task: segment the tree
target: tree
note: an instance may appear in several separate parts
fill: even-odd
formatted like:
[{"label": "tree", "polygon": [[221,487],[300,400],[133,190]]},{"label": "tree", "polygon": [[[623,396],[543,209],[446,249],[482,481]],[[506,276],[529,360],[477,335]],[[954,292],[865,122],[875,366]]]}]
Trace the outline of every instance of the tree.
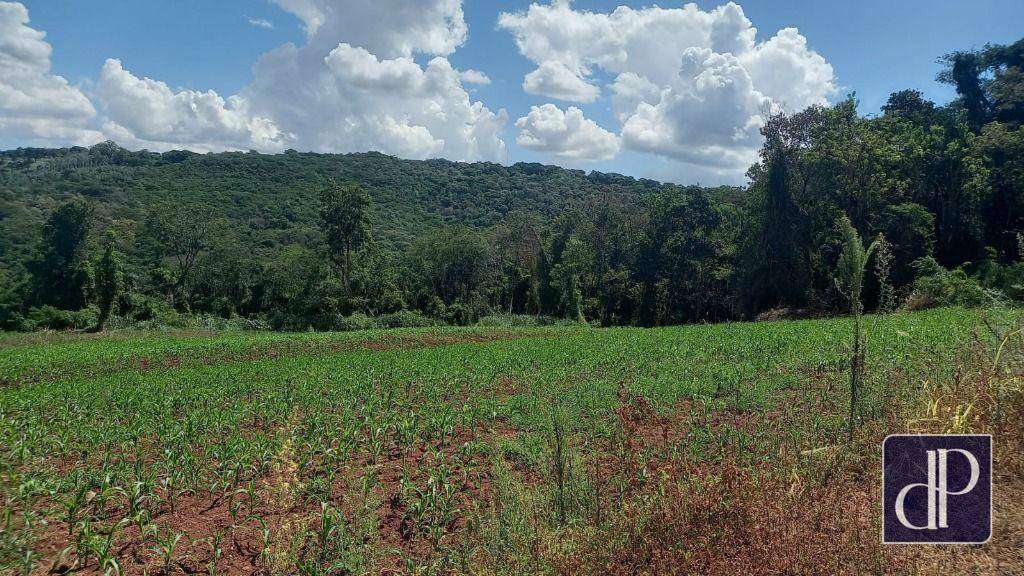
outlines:
[{"label": "tree", "polygon": [[183,294],[184,305],[189,306],[187,290],[189,282],[203,253],[210,248],[211,240],[211,220],[196,207],[173,206],[168,203],[152,208],[147,215],[144,238],[148,241],[157,261],[167,258],[172,260],[175,269],[171,271],[171,285],[167,287],[167,300],[173,307],[178,296]]},{"label": "tree", "polygon": [[806,303],[810,282],[808,251],[809,246],[804,214],[794,196],[794,189],[806,186],[807,178],[800,170],[800,148],[806,144],[807,124],[815,121],[813,117],[806,115],[789,119],[780,115],[772,118],[762,131],[767,138],[761,153],[762,163],[753,167],[750,172],[753,182],[751,188],[751,231],[747,236],[744,251],[744,273],[740,279],[743,310],[749,317],[765,309],[780,306],[799,307]]},{"label": "tree", "polygon": [[488,299],[488,294],[497,282],[496,268],[490,260],[492,251],[485,238],[480,232],[464,227],[447,227],[425,235],[418,239],[406,254],[406,271],[408,275],[405,282],[416,301],[425,307],[427,303],[436,298],[446,307],[458,304],[462,306],[476,305]]},{"label": "tree", "polygon": [[1016,261],[1020,258],[1017,240],[1018,235],[1024,232],[1024,126],[1013,129],[1005,124],[993,122],[985,126],[976,142],[975,156],[986,166],[987,183],[981,205],[982,217],[986,230],[986,244],[995,248],[1001,260],[1005,262]]},{"label": "tree", "polygon": [[842,249],[838,266],[837,288],[847,297],[850,312],[853,318],[853,347],[850,364],[849,440],[852,441],[857,419],[857,408],[863,368],[865,343],[861,322],[863,307],[861,296],[866,268],[868,261],[878,245],[877,240],[865,249],[859,234],[847,216],[843,215],[836,224],[842,239]]},{"label": "tree", "polygon": [[103,331],[111,313],[113,307],[121,291],[123,283],[123,266],[122,257],[115,247],[115,243],[112,238],[108,238],[102,255],[96,266],[95,281],[97,300],[99,307],[99,314],[95,331],[99,332]]},{"label": "tree", "polygon": [[886,207],[874,218],[872,227],[892,243],[892,260],[891,278],[893,285],[898,289],[910,286],[913,282],[916,275],[914,264],[918,259],[933,256],[935,226],[935,218],[925,207],[914,203],[902,203]]},{"label": "tree", "polygon": [[331,260],[340,270],[343,284],[346,290],[350,289],[352,272],[353,254],[371,240],[371,226],[369,215],[371,200],[367,192],[358,185],[350,184],[341,186],[333,185],[323,190],[320,197],[320,225],[328,246]]},{"label": "tree", "polygon": [[520,212],[509,212],[503,223],[494,229],[491,242],[494,252],[494,260],[499,267],[504,279],[509,314],[519,311],[526,313],[539,313],[538,276],[538,269],[543,256],[543,247],[537,230],[540,226],[531,215]]},{"label": "tree", "polygon": [[643,249],[636,265],[637,272],[643,281],[645,298],[641,309],[640,322],[646,325],[658,325],[689,321],[704,321],[718,319],[729,314],[732,308],[728,285],[729,265],[726,246],[721,234],[721,217],[708,196],[701,190],[689,190],[685,193],[659,195],[652,201],[649,212]]},{"label": "tree", "polygon": [[591,260],[587,247],[575,234],[568,239],[562,252],[560,261],[552,270],[553,279],[560,292],[562,308],[566,317],[581,323],[586,323],[583,308],[582,278]]},{"label": "tree", "polygon": [[922,93],[917,90],[902,90],[891,94],[882,109],[885,115],[896,117],[918,124],[928,125],[933,122],[936,112],[936,107],[934,103],[925,99]]},{"label": "tree", "polygon": [[34,303],[52,305],[59,309],[78,310],[86,306],[91,278],[91,267],[88,260],[88,237],[94,213],[93,206],[80,198],[61,204],[49,217],[43,228],[41,252],[30,266],[33,277]]},{"label": "tree", "polygon": [[956,89],[972,130],[978,131],[991,120],[1017,125],[1024,121],[1024,38],[1011,45],[987,45],[981,51],[960,51],[945,55],[940,60],[946,66],[937,76],[938,81],[953,85]]},{"label": "tree", "polygon": [[972,129],[977,130],[988,121],[990,103],[982,85],[981,75],[985,67],[983,58],[978,52],[958,51],[944,56],[940,59],[946,66],[935,78],[940,82],[953,85],[960,97]]}]

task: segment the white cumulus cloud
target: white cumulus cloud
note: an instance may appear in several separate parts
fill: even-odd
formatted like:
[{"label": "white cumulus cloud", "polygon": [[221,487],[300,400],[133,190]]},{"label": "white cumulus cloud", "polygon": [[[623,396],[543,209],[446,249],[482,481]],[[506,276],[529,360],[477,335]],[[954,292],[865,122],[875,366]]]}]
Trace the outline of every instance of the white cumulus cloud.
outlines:
[{"label": "white cumulus cloud", "polygon": [[340,42],[362,47],[384,59],[410,55],[414,52],[446,56],[455,51],[467,39],[468,27],[464,19],[461,0],[418,0],[414,2],[407,0],[272,0],[282,8],[296,15],[305,25],[310,45],[314,51],[329,52]]},{"label": "white cumulus cloud", "polygon": [[[324,151],[353,151],[376,150],[411,158],[444,157],[457,160],[504,160],[505,146],[501,136],[508,119],[504,110],[495,112],[471,98],[463,83],[484,83],[490,80],[480,72],[456,70],[446,57],[465,41],[467,33],[460,0],[425,0],[413,3],[397,0],[274,0],[305,22],[308,38],[303,46],[286,44],[262,56],[254,68],[254,82],[240,93],[255,114],[272,119],[284,132],[295,135],[294,147]],[[413,58],[418,54],[434,57],[422,66]]]},{"label": "white cumulus cloud", "polygon": [[607,13],[575,9],[569,0],[555,0],[549,4],[533,3],[524,11],[500,15],[498,26],[512,34],[520,53],[537,66],[523,78],[526,92],[577,102],[593,102],[603,93],[598,69],[611,79],[607,86],[616,118],[620,121],[622,148],[655,154],[722,174],[740,175],[754,158],[761,141],[759,132],[765,112],[782,108],[797,110],[813,104],[823,104],[836,89],[834,70],[826,60],[808,47],[807,40],[794,28],[784,28],[764,42],[756,42],[757,31],[738,4],[729,3],[706,12],[693,3],[679,8],[650,7],[639,9],[621,6]]},{"label": "white cumulus cloud", "polygon": [[488,85],[491,83],[491,79],[483,72],[471,69],[460,71],[459,76],[463,83],[471,84]]},{"label": "white cumulus cloud", "polygon": [[[154,149],[185,148],[201,151],[250,148],[271,152],[289,148],[326,152],[379,151],[411,158],[445,157],[456,160],[505,160],[506,111],[490,109],[472,95],[468,85],[488,85],[492,79],[479,70],[457,70],[448,58],[465,44],[469,34],[460,0],[270,0],[297,19],[305,31],[303,42],[284,44],[262,55],[253,66],[253,81],[235,94],[172,87],[156,78],[145,78],[111,57],[87,93],[51,72],[51,50],[44,33],[29,26],[29,13],[21,3],[0,0],[0,144],[90,144],[108,137],[128,146]],[[578,106],[547,104],[535,107],[516,121],[518,145],[572,161],[607,160],[622,152],[656,155],[659,166],[683,166],[682,174],[721,175],[723,180],[738,181],[757,153],[766,112],[824,103],[837,90],[833,68],[794,27],[760,36],[737,3],[702,11],[695,3],[677,7],[619,7],[605,13],[578,9],[568,0],[537,1],[523,10],[500,14],[497,27],[511,34],[520,53],[534,65],[521,79],[524,92],[572,103],[607,103],[617,127],[601,127]]]},{"label": "white cumulus cloud", "polygon": [[564,112],[553,104],[545,104],[541,106],[533,106],[528,115],[517,120],[515,126],[521,130],[515,142],[524,147],[549,153],[558,158],[585,161],[607,160],[613,158],[619,151],[619,138],[614,134],[602,128],[592,120],[585,118],[582,110],[573,106],[568,107]]},{"label": "white cumulus cloud", "polygon": [[584,79],[580,72],[572,70],[563,63],[555,61],[545,61],[540,64],[537,69],[529,73],[524,77],[523,88],[526,93],[549,96],[563,100],[587,103],[595,101],[600,95],[600,88]]},{"label": "white cumulus cloud", "polygon": [[121,61],[109,58],[103,66],[96,90],[107,114],[104,132],[125,145],[161,150],[184,148],[200,151],[235,149],[283,150],[288,140],[270,119],[250,114],[247,103],[243,97],[233,96],[226,100],[213,91],[200,92],[191,90],[173,91],[165,83],[147,78],[138,78],[123,68]]},{"label": "white cumulus cloud", "polygon": [[0,143],[7,145],[23,144],[46,145],[89,145],[102,140],[102,135],[88,125],[97,112],[82,91],[71,85],[62,77],[51,73],[51,45],[45,41],[45,33],[30,27],[28,10],[22,4],[13,2],[0,2]]},{"label": "white cumulus cloud", "polygon": [[[508,120],[504,111],[494,112],[471,99],[462,82],[482,84],[490,81],[481,71],[456,71],[446,57],[465,41],[467,31],[460,0],[429,0],[413,3],[396,0],[274,0],[278,5],[297,16],[304,25],[308,36],[304,45],[285,44],[261,56],[254,66],[254,81],[235,95],[225,98],[212,91],[174,90],[156,79],[135,77],[116,60],[107,60],[96,90],[106,116],[102,125],[106,136],[130,146],[142,146],[157,150],[175,147],[197,150],[252,149],[274,152],[288,147],[325,152],[379,151],[409,158],[445,157],[458,160],[504,160],[505,145],[500,136]],[[435,56],[423,65],[416,62],[415,55]]]}]

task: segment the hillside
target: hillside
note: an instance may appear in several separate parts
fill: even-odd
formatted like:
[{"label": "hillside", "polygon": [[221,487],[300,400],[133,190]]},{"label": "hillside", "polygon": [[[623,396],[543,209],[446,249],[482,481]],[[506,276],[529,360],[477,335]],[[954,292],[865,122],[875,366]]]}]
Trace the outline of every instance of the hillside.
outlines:
[{"label": "hillside", "polygon": [[[46,216],[60,201],[76,194],[94,200],[101,219],[143,220],[148,208],[163,202],[196,207],[212,218],[227,218],[251,237],[253,247],[290,243],[289,239],[315,233],[319,192],[333,182],[353,182],[362,185],[372,196],[371,216],[375,239],[386,250],[403,250],[426,231],[451,223],[483,228],[498,224],[509,211],[524,210],[551,218],[571,208],[587,208],[595,202],[629,204],[650,193],[679,190],[679,186],[619,175],[566,169],[538,164],[461,163],[442,160],[404,160],[377,153],[343,154],[287,153],[275,155],[252,153],[197,154],[178,150],[166,153],[130,152],[108,142],[91,148],[27,149],[0,152],[0,246],[11,247],[1,257],[7,264],[16,253],[24,254]],[[738,195],[739,189],[721,188],[721,195]]]}]

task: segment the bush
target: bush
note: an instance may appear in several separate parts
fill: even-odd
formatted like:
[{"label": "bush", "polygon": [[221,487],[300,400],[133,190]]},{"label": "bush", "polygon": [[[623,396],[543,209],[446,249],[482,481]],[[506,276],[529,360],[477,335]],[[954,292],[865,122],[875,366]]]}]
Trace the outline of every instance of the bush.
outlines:
[{"label": "bush", "polygon": [[484,316],[479,319],[478,324],[482,326],[495,327],[505,327],[509,328],[518,327],[550,326],[555,325],[569,325],[578,326],[581,324],[574,320],[542,315],[537,316],[533,315],[517,314],[498,314]]},{"label": "bush", "polygon": [[1019,302],[1024,301],[1024,262],[1018,262],[1002,265],[993,257],[983,266],[980,275],[981,281],[985,286],[999,291],[1011,299]]},{"label": "bush", "polygon": [[920,275],[913,284],[913,289],[904,306],[909,310],[919,310],[943,306],[957,306],[973,308],[990,306],[1005,298],[999,291],[984,288],[977,279],[968,275],[962,268],[947,270],[930,257],[919,260],[914,264]]},{"label": "bush", "polygon": [[175,321],[178,314],[165,298],[136,293],[131,293],[119,301],[119,308],[127,311],[131,318],[138,321],[152,321],[160,323],[166,320]]},{"label": "bush", "polygon": [[82,330],[95,326],[98,318],[98,308],[91,306],[78,311],[61,310],[49,305],[36,308],[31,308],[28,313],[24,327],[29,330]]},{"label": "bush", "polygon": [[460,326],[467,326],[476,323],[482,317],[492,312],[484,300],[475,296],[467,300],[457,300],[447,307],[442,317],[447,323]]},{"label": "bush", "polygon": [[354,313],[348,316],[338,316],[334,323],[333,329],[339,331],[345,331],[368,330],[377,328],[377,321],[373,318],[361,313]]},{"label": "bush", "polygon": [[537,326],[541,325],[537,316],[528,315],[506,314],[498,314],[485,316],[479,319],[478,324],[482,326],[495,327],[524,327]]},{"label": "bush", "polygon": [[439,321],[428,317],[416,311],[402,311],[383,315],[376,320],[381,328],[403,328],[426,327],[440,325]]}]

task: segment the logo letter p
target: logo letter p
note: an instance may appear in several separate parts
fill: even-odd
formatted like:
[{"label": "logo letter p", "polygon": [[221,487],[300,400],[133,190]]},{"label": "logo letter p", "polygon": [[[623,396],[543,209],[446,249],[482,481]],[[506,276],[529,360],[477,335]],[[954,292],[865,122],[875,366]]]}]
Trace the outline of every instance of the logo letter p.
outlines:
[{"label": "logo letter p", "polygon": [[[937,490],[938,500],[938,528],[948,528],[947,515],[947,496],[951,495],[955,496],[969,493],[975,488],[980,476],[980,466],[976,457],[970,452],[963,449],[956,448],[952,449],[937,449],[938,457],[938,486]],[[966,457],[970,466],[970,477],[966,486],[958,492],[952,492],[948,491],[947,460],[949,453],[959,453]],[[929,451],[929,463],[933,452]],[[928,508],[931,510],[931,500]]]}]

